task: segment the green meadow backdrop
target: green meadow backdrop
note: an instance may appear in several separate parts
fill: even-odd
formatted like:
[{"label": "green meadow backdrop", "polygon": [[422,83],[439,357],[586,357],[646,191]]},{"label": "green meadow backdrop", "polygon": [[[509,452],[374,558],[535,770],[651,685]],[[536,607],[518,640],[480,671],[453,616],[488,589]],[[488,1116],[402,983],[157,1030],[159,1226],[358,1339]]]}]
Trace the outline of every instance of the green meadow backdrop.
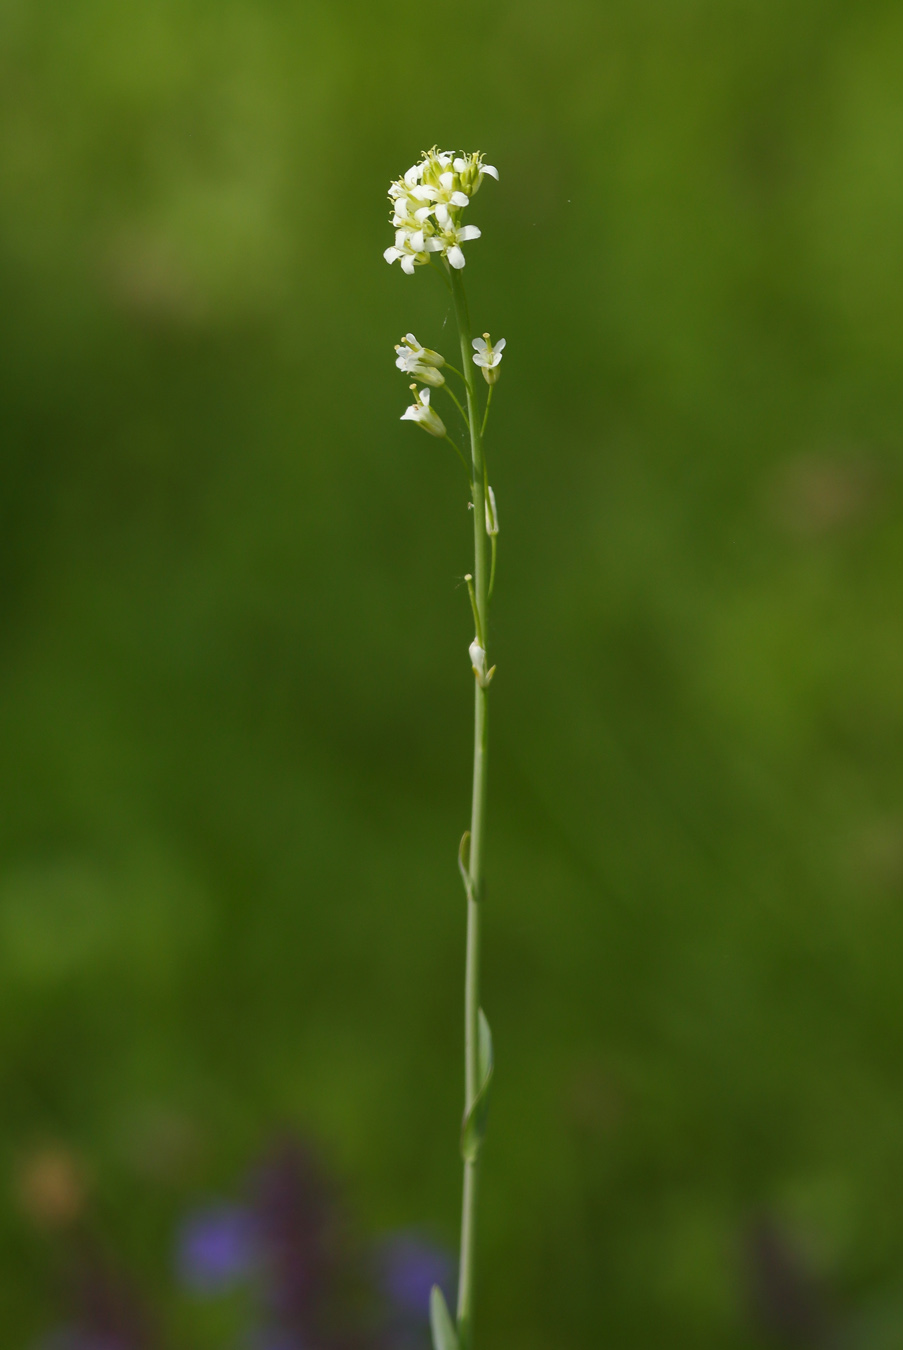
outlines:
[{"label": "green meadow backdrop", "polygon": [[386,267],[388,183],[431,145],[483,150],[500,171],[473,203],[466,275],[475,325],[509,342],[493,408],[492,471],[500,515],[484,1001],[496,1038],[497,1074],[482,1200],[478,1346],[493,1350],[903,1344],[903,10],[890,0],[505,0],[442,7],[286,0],[2,0],[0,7],[0,399],[2,406],[0,693],[0,1315],[3,1345],[29,1350],[66,1315],[55,1284],[67,1186],[35,1182],[35,1158],[69,1159],[90,1224],[155,1307],[166,1346],[219,1350],[236,1345],[228,1318],[196,1306],[173,1272],[173,1234],[193,1205],[239,1192],[243,1173],[276,1129],[313,1139],[366,1236],[414,1227],[453,1247],[458,1217],[463,897],[454,858],[468,810],[471,701],[467,489],[451,451],[398,419],[409,398],[391,349],[403,331],[450,349],[453,317],[439,280]]}]

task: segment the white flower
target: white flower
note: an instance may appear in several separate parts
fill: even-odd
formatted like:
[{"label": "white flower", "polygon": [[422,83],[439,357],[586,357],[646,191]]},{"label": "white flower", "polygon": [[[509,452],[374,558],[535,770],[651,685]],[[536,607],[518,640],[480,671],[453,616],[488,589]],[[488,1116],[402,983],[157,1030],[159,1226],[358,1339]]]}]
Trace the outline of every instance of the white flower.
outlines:
[{"label": "white flower", "polygon": [[431,205],[423,206],[410,196],[404,195],[396,199],[393,213],[392,224],[397,229],[403,229],[410,233],[425,229],[425,224],[432,211]]},{"label": "white flower", "polygon": [[468,240],[480,238],[481,232],[476,226],[463,226],[454,231],[443,231],[444,255],[451,266],[458,270],[465,266],[466,260],[460,244]]},{"label": "white flower", "polygon": [[440,204],[435,209],[436,218],[440,233],[444,255],[451,266],[457,269],[464,268],[466,260],[459,244],[482,236],[478,227],[471,225],[461,226],[457,224],[453,215],[449,208]]},{"label": "white flower", "polygon": [[399,198],[409,194],[414,187],[420,182],[424,167],[423,162],[413,166],[405,173],[401,179],[397,180],[390,185],[389,192],[390,199]]},{"label": "white flower", "polygon": [[430,408],[430,390],[426,388],[418,390],[412,384],[411,389],[416,393],[415,402],[405,410],[399,420],[411,420],[415,422],[432,435],[443,439],[446,435],[446,429],[441,419],[435,411]]},{"label": "white flower", "polygon": [[421,346],[415,336],[411,333],[406,333],[395,349],[400,355],[396,363],[400,369],[403,369],[402,360],[412,359],[424,364],[440,367],[445,366],[445,358],[439,353]]},{"label": "white flower", "polygon": [[499,531],[498,517],[496,503],[494,493],[492,487],[488,486],[485,501],[485,509],[486,531],[490,537],[498,535]]},{"label": "white flower", "polygon": [[401,229],[396,232],[395,245],[385,250],[383,256],[390,264],[399,258],[402,270],[408,274],[412,274],[416,265],[423,265],[429,262],[429,252],[439,250],[443,245],[437,240],[426,241],[422,231],[410,232]]},{"label": "white flower", "polygon": [[438,174],[438,181],[433,184],[421,184],[411,189],[411,197],[417,201],[452,205],[460,208],[469,205],[469,196],[458,187],[456,174],[450,171],[446,171]]},{"label": "white flower", "polygon": [[395,349],[398,354],[395,363],[398,369],[422,382],[437,388],[445,383],[445,378],[439,368],[445,364],[445,359],[438,353],[420,346],[413,334],[409,333],[402,338],[402,343],[397,345]]},{"label": "white flower", "polygon": [[491,385],[495,383],[499,377],[498,370],[506,343],[506,339],[500,339],[493,345],[490,340],[490,336],[487,332],[481,337],[473,340],[472,345],[476,351],[471,360],[478,366],[482,368],[483,376],[487,383]]},{"label": "white flower", "polygon": [[495,672],[495,665],[487,671],[486,666],[486,653],[476,636],[468,648],[473,672],[481,688],[487,688]]}]

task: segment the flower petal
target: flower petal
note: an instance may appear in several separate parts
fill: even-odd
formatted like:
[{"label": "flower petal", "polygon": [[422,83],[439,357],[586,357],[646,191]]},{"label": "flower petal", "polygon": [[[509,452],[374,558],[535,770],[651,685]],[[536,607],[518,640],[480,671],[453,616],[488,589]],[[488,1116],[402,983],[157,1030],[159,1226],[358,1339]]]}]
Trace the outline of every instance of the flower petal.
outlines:
[{"label": "flower petal", "polygon": [[469,203],[469,198],[464,192],[456,191],[451,194],[450,201],[451,204],[459,207],[466,207]]},{"label": "flower petal", "polygon": [[401,251],[394,247],[389,247],[384,251],[383,256],[386,261],[390,264],[394,262],[398,258],[402,257]]},{"label": "flower petal", "polygon": [[460,228],[457,232],[457,238],[459,242],[464,242],[481,237],[481,231],[476,225],[467,225]]},{"label": "flower petal", "polygon": [[482,173],[491,175],[497,182],[499,179],[498,169],[491,165],[482,165]]},{"label": "flower petal", "polygon": [[472,346],[478,351],[483,352],[487,347],[487,341],[482,337],[478,337],[472,340]]},{"label": "flower petal", "polygon": [[499,340],[494,344],[494,348],[496,352],[502,352],[506,345],[506,339],[503,338]]},{"label": "flower petal", "polygon": [[401,269],[407,274],[413,274],[415,266],[413,257],[406,255],[401,257]]},{"label": "flower petal", "polygon": [[466,261],[463,252],[457,244],[453,244],[447,251],[446,256],[449,264],[457,270],[462,269],[465,265]]}]

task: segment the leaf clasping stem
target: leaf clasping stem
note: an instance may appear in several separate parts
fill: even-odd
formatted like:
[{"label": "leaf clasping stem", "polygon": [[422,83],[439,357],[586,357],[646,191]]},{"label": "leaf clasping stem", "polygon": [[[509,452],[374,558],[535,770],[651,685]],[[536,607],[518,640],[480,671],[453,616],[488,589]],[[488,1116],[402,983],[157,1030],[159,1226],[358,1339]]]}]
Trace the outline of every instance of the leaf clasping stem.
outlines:
[{"label": "leaf clasping stem", "polygon": [[472,575],[468,573],[464,579],[467,585],[475,624],[476,637],[480,644],[485,649],[483,638],[481,621],[473,585],[473,580]]}]

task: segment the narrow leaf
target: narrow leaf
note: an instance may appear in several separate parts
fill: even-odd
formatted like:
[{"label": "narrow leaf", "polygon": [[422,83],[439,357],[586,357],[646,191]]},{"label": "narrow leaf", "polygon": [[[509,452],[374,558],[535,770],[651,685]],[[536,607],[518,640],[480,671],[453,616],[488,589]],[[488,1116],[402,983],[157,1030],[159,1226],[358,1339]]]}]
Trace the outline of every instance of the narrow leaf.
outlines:
[{"label": "narrow leaf", "polygon": [[478,1013],[479,1038],[478,1047],[478,1057],[480,1077],[480,1091],[488,1091],[494,1068],[494,1059],[492,1035],[487,1019],[481,1007]]},{"label": "narrow leaf", "polygon": [[469,857],[470,831],[465,831],[460,841],[458,853],[458,863],[466,894],[469,900],[473,898],[472,884],[469,873]]},{"label": "narrow leaf", "polygon": [[433,1285],[430,1297],[430,1320],[433,1350],[459,1350],[458,1338],[441,1289],[438,1285]]},{"label": "narrow leaf", "polygon": [[486,1133],[490,1091],[494,1068],[494,1055],[491,1031],[483,1010],[479,1009],[479,1020],[478,1058],[480,1085],[475,1099],[462,1124],[461,1141],[461,1152],[464,1160],[471,1163],[476,1161]]}]

